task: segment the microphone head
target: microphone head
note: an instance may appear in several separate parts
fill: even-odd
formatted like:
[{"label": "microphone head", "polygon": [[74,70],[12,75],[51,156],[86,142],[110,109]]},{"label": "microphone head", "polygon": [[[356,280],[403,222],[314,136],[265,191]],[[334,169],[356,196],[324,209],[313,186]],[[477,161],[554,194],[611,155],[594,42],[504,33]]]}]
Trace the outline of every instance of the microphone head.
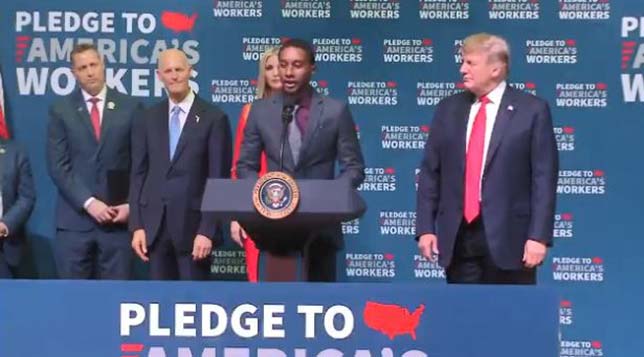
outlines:
[{"label": "microphone head", "polygon": [[285,96],[283,102],[282,119],[285,123],[289,123],[292,121],[293,117],[293,113],[295,108],[296,102],[295,98],[290,96]]}]

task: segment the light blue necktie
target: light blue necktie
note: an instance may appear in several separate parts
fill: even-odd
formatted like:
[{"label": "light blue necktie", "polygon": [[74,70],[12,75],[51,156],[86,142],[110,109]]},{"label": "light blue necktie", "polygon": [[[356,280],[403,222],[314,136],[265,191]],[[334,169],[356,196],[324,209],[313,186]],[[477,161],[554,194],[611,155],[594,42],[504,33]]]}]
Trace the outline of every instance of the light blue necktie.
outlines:
[{"label": "light blue necktie", "polygon": [[172,160],[178,143],[181,132],[180,118],[180,114],[182,111],[179,106],[175,106],[171,112],[171,116],[169,124],[169,139],[170,159]]}]

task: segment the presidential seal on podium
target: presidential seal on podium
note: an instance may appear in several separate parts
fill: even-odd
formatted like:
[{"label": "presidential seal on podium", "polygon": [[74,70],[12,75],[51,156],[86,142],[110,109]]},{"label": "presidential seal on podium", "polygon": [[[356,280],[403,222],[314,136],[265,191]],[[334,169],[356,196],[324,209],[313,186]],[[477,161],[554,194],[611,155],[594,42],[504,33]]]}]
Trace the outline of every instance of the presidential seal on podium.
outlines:
[{"label": "presidential seal on podium", "polygon": [[298,205],[300,197],[299,189],[294,179],[286,173],[278,171],[273,171],[266,174],[258,179],[253,189],[253,204],[257,211],[263,216],[267,218],[277,220],[287,217],[293,213]]}]

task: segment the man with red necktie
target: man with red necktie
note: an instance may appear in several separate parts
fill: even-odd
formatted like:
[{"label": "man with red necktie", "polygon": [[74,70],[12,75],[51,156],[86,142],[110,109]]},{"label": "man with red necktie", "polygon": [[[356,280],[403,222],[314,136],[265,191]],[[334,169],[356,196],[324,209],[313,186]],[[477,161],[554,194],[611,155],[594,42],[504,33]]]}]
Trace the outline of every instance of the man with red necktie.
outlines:
[{"label": "man with red necktie", "polygon": [[416,228],[419,251],[426,259],[437,260],[445,268],[448,283],[514,284],[536,284],[536,267],[541,264],[552,241],[552,235],[558,167],[558,157],[549,107],[544,100],[508,86],[506,80],[509,70],[510,57],[507,42],[499,36],[481,33],[467,37],[463,43],[463,63],[460,70],[466,91],[444,99],[437,106],[421,166],[417,198],[417,219]]},{"label": "man with red necktie", "polygon": [[128,229],[129,205],[127,201],[128,179],[131,159],[130,140],[133,120],[142,107],[135,99],[108,88],[105,81],[105,68],[102,57],[93,44],[79,44],[71,52],[71,70],[80,88],[71,94],[61,98],[50,107],[47,142],[47,163],[49,173],[57,189],[55,256],[59,277],[69,279],[129,279],[131,270],[132,254]]}]

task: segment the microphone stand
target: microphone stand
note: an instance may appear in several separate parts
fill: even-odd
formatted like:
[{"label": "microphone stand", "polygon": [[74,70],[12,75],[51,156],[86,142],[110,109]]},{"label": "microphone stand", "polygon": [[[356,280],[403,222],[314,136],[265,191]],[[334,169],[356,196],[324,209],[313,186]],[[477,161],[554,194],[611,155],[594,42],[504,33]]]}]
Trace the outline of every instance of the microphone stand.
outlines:
[{"label": "microphone stand", "polygon": [[293,114],[295,107],[293,104],[285,104],[282,111],[282,119],[283,125],[281,137],[280,150],[279,154],[280,158],[280,162],[279,171],[283,171],[283,164],[285,144],[287,137],[289,123],[293,120]]}]

